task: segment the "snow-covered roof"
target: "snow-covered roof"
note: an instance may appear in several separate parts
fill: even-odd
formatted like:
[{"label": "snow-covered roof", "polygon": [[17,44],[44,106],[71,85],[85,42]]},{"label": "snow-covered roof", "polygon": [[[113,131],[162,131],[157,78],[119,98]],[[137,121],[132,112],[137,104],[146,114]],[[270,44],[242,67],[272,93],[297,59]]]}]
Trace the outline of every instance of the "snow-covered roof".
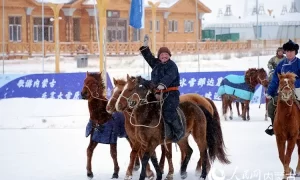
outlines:
[{"label": "snow-covered roof", "polygon": [[[154,3],[159,1],[160,3],[159,8],[168,8],[172,6],[177,2],[180,0],[150,0]],[[82,3],[85,5],[93,5],[94,3],[97,4],[96,0],[86,0]],[[148,2],[148,0],[144,0],[145,6],[145,7],[149,7]]]},{"label": "snow-covered roof", "polygon": [[[267,15],[268,14],[262,14],[258,15],[258,24],[264,26],[274,26],[279,25],[279,19],[275,17]],[[253,24],[256,24],[257,20],[257,16],[255,15],[250,15],[252,16],[247,16],[244,20]]]},{"label": "snow-covered roof", "polygon": [[78,0],[35,0],[39,3],[48,3],[63,4],[69,4],[74,2]]},{"label": "snow-covered roof", "polygon": [[281,25],[300,25],[300,13],[298,12],[294,12],[296,13],[287,13],[284,15],[279,16],[280,24]]},{"label": "snow-covered roof", "polygon": [[214,21],[207,22],[203,22],[203,26],[204,28],[221,27],[231,27],[242,28],[252,27],[252,24],[248,22],[246,22],[242,19],[232,15],[230,16],[223,16],[219,17]]}]

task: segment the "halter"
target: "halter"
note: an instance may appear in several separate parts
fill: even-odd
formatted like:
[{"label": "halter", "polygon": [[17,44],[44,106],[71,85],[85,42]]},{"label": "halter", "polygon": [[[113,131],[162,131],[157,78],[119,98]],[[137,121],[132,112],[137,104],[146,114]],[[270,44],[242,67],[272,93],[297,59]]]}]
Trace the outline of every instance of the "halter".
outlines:
[{"label": "halter", "polygon": [[[285,100],[283,100],[287,105],[291,107],[293,104],[294,100],[293,95],[295,94],[294,90],[290,87],[288,83],[277,92],[281,93],[282,93],[282,92],[284,88],[288,88],[290,90],[288,91],[292,93],[292,99]],[[289,100],[293,101],[290,103],[288,103],[288,100]]]},{"label": "halter", "polygon": [[[104,101],[108,101],[105,97],[105,99],[98,97],[100,96],[98,92],[96,90],[96,95],[98,96],[94,96],[93,93],[87,85],[84,86],[87,88],[90,93],[92,97],[92,98]],[[98,86],[97,89],[98,91]]]}]

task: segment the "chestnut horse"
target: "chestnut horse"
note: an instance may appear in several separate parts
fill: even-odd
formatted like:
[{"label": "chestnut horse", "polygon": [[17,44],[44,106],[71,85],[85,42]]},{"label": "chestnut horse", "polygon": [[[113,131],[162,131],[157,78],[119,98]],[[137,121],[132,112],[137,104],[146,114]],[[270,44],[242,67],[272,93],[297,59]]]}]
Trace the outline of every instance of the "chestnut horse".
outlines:
[{"label": "chestnut horse", "polygon": [[[216,107],[213,101],[207,98],[205,98],[197,94],[185,94],[180,96],[180,102],[189,101],[190,101],[203,106],[204,107],[213,115],[213,119],[220,123],[220,118]],[[107,105],[107,111],[111,113],[115,111],[116,111],[115,105],[118,98],[123,90],[126,83],[127,82],[121,79],[117,79],[113,78],[114,87],[112,90],[112,94],[110,99]],[[168,153],[168,152],[172,152],[172,148],[171,144],[167,144],[168,151],[166,154],[165,146],[161,145],[162,154],[160,159],[159,166],[163,173],[165,158],[166,155],[167,157],[169,166],[169,170],[168,174],[166,178],[167,180],[173,179],[174,167],[173,169],[172,158],[172,153]],[[124,112],[126,118],[125,122],[125,126],[127,134],[130,138],[131,140],[135,137],[133,132],[135,131],[131,128],[135,128],[134,126],[130,124],[130,118],[134,118],[135,117],[131,117],[132,109],[128,108],[127,107],[125,111]],[[135,158],[131,158],[129,167],[128,168],[125,179],[130,179],[131,176],[132,178],[132,166],[134,159]],[[220,137],[216,140],[218,140],[222,141],[217,144],[221,144],[220,150],[221,148],[222,150],[225,146],[223,140],[222,134],[222,130],[220,129],[219,129],[221,137]],[[198,174],[201,170],[201,161],[199,161],[196,170]],[[137,150],[133,151],[132,153],[136,154]],[[182,155],[182,161],[184,157],[184,156],[183,152]],[[131,135],[132,133],[134,137],[129,136]],[[217,127],[221,127],[220,125]],[[134,157],[134,154],[133,156],[130,157]]]},{"label": "chestnut horse", "polygon": [[[288,175],[293,174],[293,170],[289,166],[291,159],[292,153],[296,143],[298,147],[298,164],[296,168],[296,175],[300,177],[300,138],[299,134],[300,128],[300,114],[299,103],[295,97],[295,79],[296,75],[293,73],[285,73],[287,74],[278,75],[279,79],[277,110],[274,122],[274,134],[276,135],[276,139],[279,156],[279,158],[284,168],[284,178],[282,179],[287,179]],[[287,142],[287,148],[285,147]]]},{"label": "chestnut horse", "polygon": [[[86,77],[84,80],[84,84],[81,93],[82,99],[88,99],[88,105],[90,116],[90,120],[92,123],[90,138],[90,142],[87,149],[87,167],[86,165],[87,172],[87,176],[91,178],[94,176],[92,171],[92,167],[91,163],[94,149],[95,149],[98,143],[92,140],[93,135],[95,131],[102,127],[102,125],[112,119],[112,115],[106,112],[106,106],[108,101],[104,95],[104,90],[105,88],[101,73],[91,73],[87,72]],[[114,172],[111,178],[118,178],[119,171],[119,167],[117,159],[117,143],[113,144],[110,144],[110,151],[114,164]],[[139,158],[135,163],[137,167],[134,169],[137,170],[139,166]]]},{"label": "chestnut horse", "polygon": [[[161,179],[162,176],[156,157],[152,154],[158,145],[164,142],[163,125],[160,123],[161,115],[158,110],[162,106],[153,99],[155,99],[154,94],[149,92],[155,89],[151,83],[139,77],[136,78],[132,77],[131,78],[127,77],[127,83],[117,101],[116,108],[119,111],[123,111],[128,103],[134,106],[134,117],[129,120],[136,127],[135,131],[138,139],[142,145],[143,156],[142,165],[142,171],[139,179],[145,179],[145,167],[150,157],[153,163],[157,173],[157,179]],[[190,133],[193,135],[194,139],[198,145],[202,160],[202,173],[201,177],[205,178],[207,173],[206,169],[207,159],[207,148],[208,146],[210,158],[212,163],[216,157],[222,161],[222,162],[229,163],[225,155],[224,150],[221,153],[219,148],[223,146],[218,144],[216,138],[222,137],[220,129],[218,126],[218,121],[212,120],[213,118],[207,119],[203,111],[195,104],[188,101],[179,103],[181,108],[187,118],[186,125],[186,136],[179,141],[178,144],[182,152],[185,156],[181,168],[181,175],[183,179],[187,177],[186,169],[192,153],[192,150],[188,144],[187,138]],[[145,82],[150,83],[149,87],[143,85]],[[134,99],[134,95],[137,95],[138,99]],[[158,127],[151,127],[154,123]],[[170,144],[170,141],[166,142]]]},{"label": "chestnut horse", "polygon": [[[250,120],[249,109],[249,104],[251,99],[248,97],[242,97],[240,96],[246,94],[243,92],[247,91],[247,96],[250,96],[251,92],[253,94],[257,85],[260,84],[266,87],[268,86],[268,82],[267,75],[266,71],[262,68],[256,69],[258,68],[250,68],[245,72],[245,76],[230,75],[225,77],[222,81],[220,86],[218,90],[219,95],[221,95],[222,101],[222,109],[225,120],[227,120],[227,111],[232,102],[238,100],[242,103],[244,103],[244,106],[242,110],[242,114],[241,116],[244,121],[245,119],[246,121],[246,116],[248,120]],[[240,80],[243,78],[243,83],[236,84],[232,82],[228,83],[228,79],[226,78],[230,76],[236,78]],[[241,95],[237,95],[239,88],[243,87],[242,91]],[[226,89],[228,87],[232,89],[226,90]],[[237,86],[235,87],[231,87],[232,85]],[[231,119],[232,117],[232,112],[231,114]],[[246,115],[246,111],[247,113],[247,117]]]}]

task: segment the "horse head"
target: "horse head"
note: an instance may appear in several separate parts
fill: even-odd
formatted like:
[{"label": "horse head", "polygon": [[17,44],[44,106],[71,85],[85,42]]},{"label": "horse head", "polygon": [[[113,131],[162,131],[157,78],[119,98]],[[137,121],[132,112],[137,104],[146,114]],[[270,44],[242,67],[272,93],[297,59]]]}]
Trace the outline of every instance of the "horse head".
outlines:
[{"label": "horse head", "polygon": [[127,73],[127,82],[116,103],[115,107],[117,111],[122,111],[129,106],[132,107],[142,100],[146,100],[149,93],[150,92],[154,92],[155,86],[151,81],[148,81],[139,76],[137,77],[130,77]]},{"label": "horse head", "polygon": [[114,88],[112,89],[111,98],[110,98],[108,103],[106,107],[106,109],[108,113],[112,113],[116,111],[115,104],[116,106],[116,103],[124,88],[126,83],[126,81],[122,79],[117,79],[113,78]]},{"label": "horse head", "polygon": [[269,83],[267,73],[263,68],[257,68],[259,69],[253,68],[249,68],[245,73],[245,80],[248,85],[254,90],[256,85],[259,84],[264,85],[262,86],[267,87]]},{"label": "horse head", "polygon": [[82,99],[93,100],[93,99],[106,100],[106,99],[104,96],[104,91],[105,87],[101,73],[91,73],[87,72],[86,74],[86,78],[84,80],[84,84],[81,93]]},{"label": "horse head", "polygon": [[278,95],[279,93],[279,100],[286,102],[290,101],[294,102],[293,101],[295,98],[295,85],[294,85],[296,78],[297,75],[293,73],[288,73],[284,74],[278,74],[279,80]]}]

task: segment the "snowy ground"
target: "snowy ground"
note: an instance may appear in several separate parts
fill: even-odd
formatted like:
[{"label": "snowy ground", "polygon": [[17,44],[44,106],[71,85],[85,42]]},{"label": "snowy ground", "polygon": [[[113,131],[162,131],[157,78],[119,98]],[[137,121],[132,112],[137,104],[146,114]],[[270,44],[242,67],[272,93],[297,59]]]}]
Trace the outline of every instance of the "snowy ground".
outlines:
[{"label": "snowy ground", "polygon": [[[0,179],[11,180],[19,179],[28,180],[77,180],[86,179],[86,150],[89,140],[84,136],[85,130],[85,126],[88,120],[87,102],[82,100],[61,100],[27,99],[8,99],[0,101],[0,112],[1,116],[0,123],[0,141],[2,145],[0,149]],[[282,172],[282,167],[278,158],[275,138],[269,136],[264,133],[265,128],[269,125],[270,121],[264,121],[264,105],[259,109],[257,104],[252,104],[250,108],[251,121],[245,122],[236,117],[236,110],[234,109],[235,118],[231,121],[222,121],[222,127],[228,154],[232,164],[224,166],[217,162],[214,164],[216,176],[221,176],[223,171],[226,175],[226,179],[254,179],[252,180],[264,179],[267,174],[279,177],[278,173]],[[113,164],[109,154],[109,146],[100,144],[95,150],[93,162],[94,179],[99,180],[109,179],[113,171]],[[130,149],[129,145],[125,139],[118,139],[118,157],[120,168],[120,180],[124,177],[128,163]],[[190,143],[194,151],[191,161],[188,167],[189,179],[197,179],[194,172],[199,156],[199,152],[192,138],[191,137]],[[179,170],[179,164],[180,152],[176,152],[175,148],[173,158],[175,169],[175,179],[180,179],[178,172]],[[297,161],[296,148],[292,158],[291,167],[295,168]],[[216,102],[219,112],[221,109],[221,102]],[[139,174],[137,171],[134,175],[134,179],[138,179]],[[216,178],[215,176],[214,180],[224,180],[225,178]],[[159,147],[157,151],[160,157]],[[165,170],[166,172],[168,167],[166,164]]]},{"label": "snowy ground", "polygon": [[[88,113],[87,102],[82,100],[74,100],[32,99],[21,98],[0,100],[0,140],[1,144],[0,153],[0,179],[7,180],[79,180],[86,179],[86,148],[89,141],[85,136],[85,126],[88,120]],[[225,143],[231,164],[226,166],[220,165],[217,160],[212,171],[213,180],[237,179],[266,180],[274,180],[281,177],[282,167],[278,157],[275,136],[271,137],[265,134],[264,130],[268,127],[271,121],[264,121],[265,104],[259,109],[257,104],[250,104],[250,111],[251,121],[245,122],[236,117],[236,109],[234,108],[235,119],[231,121],[222,121],[222,126]],[[232,58],[228,60],[224,60],[217,55],[200,61],[200,71],[246,70],[250,67],[257,67],[257,57]],[[121,58],[111,58],[107,66],[111,77],[125,77],[127,72],[131,75],[147,73],[148,66],[144,66],[140,56]],[[113,164],[109,152],[109,146],[100,144],[95,151],[93,161],[94,180],[109,180],[113,171]],[[5,61],[5,73],[34,73],[41,72],[42,66],[40,58],[27,61]],[[124,177],[128,163],[130,148],[128,142],[124,139],[118,139],[118,157],[120,168],[120,180]],[[182,57],[173,57],[179,66],[180,72],[193,71],[198,71],[198,65],[197,56],[186,56]],[[91,61],[88,68],[78,69],[74,60],[65,58],[61,66],[63,72],[98,71],[97,60]],[[199,157],[199,153],[191,137],[190,142],[194,152],[188,168],[188,180],[198,179],[194,172]],[[180,152],[175,152],[175,146],[173,158],[175,169],[175,180],[180,179],[178,175]],[[50,57],[45,64],[45,72],[53,72],[54,64]],[[292,158],[291,167],[295,169],[298,158],[296,147]],[[260,57],[260,66],[266,68],[266,64],[271,56]],[[221,102],[216,102],[219,112],[221,112]],[[134,179],[138,179],[139,172],[134,173]],[[167,172],[167,164],[164,171]],[[157,153],[161,155],[158,148]]]}]

